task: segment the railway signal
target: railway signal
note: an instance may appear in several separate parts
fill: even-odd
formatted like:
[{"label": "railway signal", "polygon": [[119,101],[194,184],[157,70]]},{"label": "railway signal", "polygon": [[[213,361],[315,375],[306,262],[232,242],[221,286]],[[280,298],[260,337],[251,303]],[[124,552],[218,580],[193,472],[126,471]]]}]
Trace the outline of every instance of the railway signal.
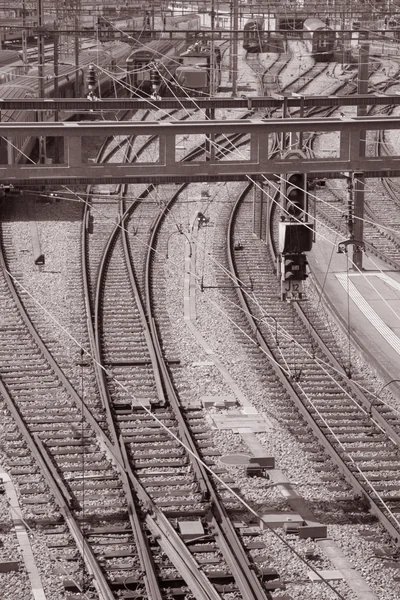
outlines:
[{"label": "railway signal", "polygon": [[88,68],[87,83],[88,91],[87,98],[90,100],[97,100],[97,98],[94,93],[95,88],[96,90],[97,84],[97,78],[95,68],[93,64],[90,64]]},{"label": "railway signal", "polygon": [[307,197],[307,176],[303,173],[288,174],[284,181],[283,202],[286,213],[289,218],[293,218],[297,220],[304,220],[305,214],[307,211],[308,206]]},{"label": "railway signal", "polygon": [[159,93],[161,85],[161,76],[159,71],[156,65],[152,68],[150,70],[150,79],[152,90],[151,99],[157,100],[161,99],[159,95]]},{"label": "railway signal", "polygon": [[287,254],[281,255],[281,263],[280,267],[281,275],[281,300],[301,300],[303,295],[303,290],[302,283],[308,276],[306,272],[307,262],[306,254],[298,253],[296,254]]},{"label": "railway signal", "polygon": [[282,256],[282,280],[285,281],[291,280],[296,281],[303,281],[307,277],[306,270],[307,260],[305,254],[286,254]]},{"label": "railway signal", "polygon": [[279,252],[282,254],[286,254],[299,253],[311,251],[312,247],[314,232],[314,223],[303,223],[283,221],[279,223]]}]

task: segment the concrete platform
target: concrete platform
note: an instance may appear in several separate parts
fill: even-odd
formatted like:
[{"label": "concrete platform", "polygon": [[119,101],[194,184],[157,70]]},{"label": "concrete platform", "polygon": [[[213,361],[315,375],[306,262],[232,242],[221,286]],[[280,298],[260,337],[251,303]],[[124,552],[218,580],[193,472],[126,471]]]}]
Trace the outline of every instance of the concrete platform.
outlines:
[{"label": "concrete platform", "polygon": [[[308,260],[315,279],[319,287],[324,289],[323,296],[327,305],[333,311],[341,325],[347,330],[348,317],[350,316],[351,338],[383,382],[387,383],[393,379],[400,379],[400,273],[394,271],[376,257],[363,257],[363,272],[359,273],[352,270],[347,271],[347,259],[345,254],[337,254],[331,243],[321,240],[317,236],[317,240],[308,256]],[[391,391],[400,397],[400,383],[393,383],[390,387]]]}]

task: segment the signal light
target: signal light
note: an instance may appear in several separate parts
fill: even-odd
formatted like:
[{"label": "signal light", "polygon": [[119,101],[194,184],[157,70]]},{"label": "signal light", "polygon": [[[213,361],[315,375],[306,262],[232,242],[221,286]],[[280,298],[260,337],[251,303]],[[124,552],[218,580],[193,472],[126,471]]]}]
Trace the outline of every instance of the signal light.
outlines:
[{"label": "signal light", "polygon": [[88,90],[87,99],[92,100],[97,100],[97,98],[94,93],[94,90],[97,86],[97,76],[94,65],[90,64],[88,68],[87,80],[87,84]]},{"label": "signal light", "polygon": [[150,71],[150,80],[152,87],[153,92],[151,96],[152,99],[159,99],[159,97],[158,93],[160,89],[161,83],[161,76],[159,70],[156,68],[151,68]]},{"label": "signal light", "polygon": [[197,216],[198,223],[198,227],[204,226],[208,224],[210,220],[210,217],[206,217],[203,213],[199,212]]},{"label": "signal light", "polygon": [[307,259],[305,254],[287,254],[282,256],[282,266],[281,275],[282,281],[287,281],[291,280],[296,281],[302,281],[308,277],[306,271]]},{"label": "signal light", "polygon": [[300,219],[305,211],[307,211],[307,182],[306,175],[302,173],[295,173],[287,176],[286,187],[286,191],[284,201],[286,210],[289,216],[298,219]]},{"label": "signal light", "polygon": [[97,85],[97,79],[94,65],[90,63],[88,70],[87,82],[89,91],[90,90],[94,90]]},{"label": "signal light", "polygon": [[291,255],[286,255],[282,257],[283,264],[282,275],[282,279],[285,281],[293,279],[296,279],[295,275],[297,270],[298,270],[298,266],[296,265],[294,260]]}]

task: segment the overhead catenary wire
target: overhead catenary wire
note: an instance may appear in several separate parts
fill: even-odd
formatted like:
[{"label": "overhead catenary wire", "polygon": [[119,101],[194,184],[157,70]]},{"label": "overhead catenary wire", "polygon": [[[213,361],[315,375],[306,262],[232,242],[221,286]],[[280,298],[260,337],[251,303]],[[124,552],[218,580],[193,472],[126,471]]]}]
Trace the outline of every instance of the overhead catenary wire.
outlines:
[{"label": "overhead catenary wire", "polygon": [[[232,280],[234,284],[240,284],[244,290],[246,294],[250,294],[247,290],[245,285],[237,278],[228,272],[226,268],[221,265],[212,257],[209,258],[220,268],[227,273]],[[295,338],[289,333],[279,324],[279,330],[283,332],[287,339],[291,341]],[[266,355],[269,360],[276,363],[277,366],[284,371],[288,377],[290,375],[290,371],[283,369],[281,365],[276,361],[270,357],[271,356]],[[375,394],[369,390],[364,388],[359,382],[354,382],[361,390],[373,396]],[[309,357],[314,358],[297,340],[293,340]],[[250,339],[252,338],[245,333],[243,329],[239,326],[232,320],[231,322],[244,334]],[[195,273],[189,273],[194,276],[196,280],[197,286],[201,285],[199,276]],[[339,374],[337,375],[343,376],[343,374],[334,367],[326,363],[328,367]],[[315,360],[316,364],[326,364],[321,359],[317,359],[319,360]],[[268,316],[259,303],[259,308],[263,311],[264,316],[268,318]],[[351,397],[348,392],[345,392],[348,397],[353,401],[354,401]],[[149,245],[145,242],[141,242],[147,247]],[[178,269],[179,269],[179,265],[173,265]],[[124,228],[120,223],[119,227]],[[396,411],[395,407],[391,409]],[[153,190],[158,194],[157,190]],[[256,343],[253,339],[253,344]],[[254,293],[252,296],[254,300]],[[171,264],[170,260],[169,262],[170,266]],[[87,202],[85,201],[82,199],[83,202]],[[332,377],[333,381],[335,379]],[[400,411],[398,411],[400,415]]]},{"label": "overhead catenary wire", "polygon": [[264,192],[265,194],[265,191]]},{"label": "overhead catenary wire", "polygon": [[[222,146],[220,147],[214,140],[213,145],[217,148],[222,148]],[[182,106],[183,110],[185,110],[189,115],[189,110],[183,107]],[[272,183],[265,177],[264,179],[270,184]],[[262,189],[263,193],[266,193],[266,190]],[[253,181],[254,185],[258,185],[257,183]],[[224,137],[228,140],[227,136],[222,136]],[[198,107],[197,105],[198,110],[202,110]],[[343,213],[343,211],[339,211],[341,212],[342,215]],[[243,156],[242,152],[241,154],[240,152],[241,156]],[[178,85],[180,84],[177,81]],[[195,101],[194,104],[196,105]],[[369,282],[370,284],[372,283],[370,282]],[[340,210],[339,208],[338,210]],[[207,118],[207,115],[206,116]]]},{"label": "overhead catenary wire", "polygon": [[[184,442],[153,412],[136,398],[136,400],[143,410],[154,420],[205,469],[226,489],[254,516],[261,520],[269,530],[273,536],[277,538],[310,569],[318,575],[317,569],[310,563],[280,534],[255,510],[228,484],[217,474],[198,456],[194,453],[188,445]],[[95,357],[86,349],[82,345],[32,294],[7,268],[7,273],[18,287],[31,298],[31,299],[83,352],[89,358],[102,370],[106,373],[108,377],[126,393],[129,395],[133,395],[131,390],[120,381],[100,363],[98,363]],[[338,590],[331,585],[329,581],[324,578],[319,574],[321,581],[331,589],[341,600],[346,600]],[[115,454],[113,459],[119,463],[118,457]],[[124,465],[119,464],[120,468],[124,469]]]}]

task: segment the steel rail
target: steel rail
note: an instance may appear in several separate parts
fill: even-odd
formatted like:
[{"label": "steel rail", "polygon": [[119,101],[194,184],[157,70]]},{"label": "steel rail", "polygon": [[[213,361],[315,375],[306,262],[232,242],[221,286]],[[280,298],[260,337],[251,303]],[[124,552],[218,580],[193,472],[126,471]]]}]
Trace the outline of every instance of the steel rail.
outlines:
[{"label": "steel rail", "polygon": [[[225,559],[230,568],[243,597],[247,600],[264,600],[269,597],[267,592],[263,589],[254,571],[250,567],[250,562],[227,514],[225,507],[218,497],[207,471],[201,463],[201,459],[194,441],[181,412],[179,401],[162,354],[161,343],[155,320],[151,318],[150,323],[152,336],[158,355],[168,399],[173,409],[179,425],[179,430],[182,441],[187,445],[191,452],[189,455],[192,466],[205,487],[210,500],[215,518],[215,525]],[[146,282],[145,299],[148,315],[152,314],[151,270],[156,246],[156,238],[165,217],[165,211],[159,216],[152,232],[149,244],[146,265]],[[179,194],[181,189],[175,195]]]},{"label": "steel rail", "polygon": [[385,406],[383,402],[379,402],[376,398],[369,400],[360,387],[351,379],[347,375],[343,367],[321,338],[308,318],[302,308],[301,304],[296,302],[294,308],[299,317],[317,343],[319,348],[323,353],[328,361],[332,364],[337,372],[345,379],[348,386],[360,405],[366,410],[399,448],[400,450],[400,434],[379,412],[378,408]]},{"label": "steel rail", "polygon": [[[109,427],[112,432],[114,443],[114,447],[117,451],[118,465],[122,476],[125,476],[122,467],[124,447],[119,443],[114,421],[111,412],[111,400],[109,396],[105,373],[102,364],[100,342],[99,336],[100,331],[99,309],[104,269],[110,252],[122,230],[125,249],[129,252],[127,241],[126,221],[135,207],[135,201],[120,218],[109,238],[103,253],[101,262],[98,272],[95,297],[94,326],[92,317],[88,318],[88,325],[95,355],[95,366],[108,419]],[[128,485],[125,490],[129,499],[130,513],[131,520],[134,520],[133,529],[137,547],[145,549],[140,555],[141,563],[147,575],[145,583],[148,591],[153,593],[153,598],[157,600],[160,594],[157,579],[154,570],[154,565],[148,545],[143,535],[137,515],[134,502]],[[130,262],[128,257],[126,257],[133,292],[138,304],[144,330],[148,329],[147,320]],[[156,378],[159,382],[157,387],[160,395],[160,399],[164,401],[164,397],[157,359],[151,337],[149,332],[148,346],[155,371]],[[82,245],[83,268],[85,274],[85,301],[89,315],[91,315],[86,256],[86,241],[83,240]],[[204,484],[199,473],[197,477],[203,496],[207,496],[207,488]],[[194,156],[204,151],[203,147],[201,146],[189,154],[186,160],[190,160]],[[152,185],[139,196],[138,201],[152,191]],[[141,149],[141,153],[154,141],[149,138]],[[87,232],[83,224],[82,238],[86,238]],[[169,538],[172,534],[174,529],[170,527]],[[184,545],[178,536],[180,546]],[[85,210],[90,209],[86,203]],[[165,550],[172,549],[168,545]],[[178,563],[178,567],[182,569],[182,565]],[[155,365],[152,359],[157,360]],[[84,218],[83,223],[88,221]]]},{"label": "steel rail", "polygon": [[153,513],[146,515],[145,522],[148,528],[154,535],[157,539],[160,546],[174,565],[198,600],[220,600],[220,597],[204,573],[199,568],[199,566],[174,528],[167,518],[150,497],[140,482],[134,474],[127,455],[126,446],[121,435],[120,440],[121,451],[123,455],[126,471],[132,486],[136,493],[138,498],[142,503],[147,513]]},{"label": "steel rail", "polygon": [[[52,492],[90,574],[93,575],[95,584],[98,589],[100,596],[103,600],[114,600],[114,596],[91,549],[87,543],[69,507],[71,495],[64,496],[66,489],[60,480],[55,468],[44,457],[42,452],[43,446],[37,435],[34,440],[17,408],[0,378],[0,391],[27,444]],[[47,349],[30,320],[22,304],[16,291],[12,280],[7,271],[3,254],[2,247],[0,247],[0,264],[9,290],[17,307],[19,314],[30,334],[55,373],[64,385],[67,380]],[[68,382],[69,394],[77,401],[76,393]],[[81,403],[79,397],[78,399],[84,413],[90,412]],[[101,446],[105,446],[104,441]],[[91,421],[93,419],[90,413]]]},{"label": "steel rail", "polygon": [[[393,441],[400,447],[400,433],[390,425],[377,409],[381,403],[374,400],[370,401],[355,382],[348,377],[343,367],[325,344],[303,311],[301,303],[295,302],[293,306],[299,317],[310,332],[320,348],[330,362],[334,365],[336,369],[345,379],[352,392],[358,400]],[[400,235],[391,232],[388,234],[385,228],[381,228],[378,220],[371,209],[367,209],[373,222],[369,224],[376,228],[388,237],[400,247]],[[378,250],[375,246],[366,241],[365,242],[366,247],[380,258],[391,265],[400,270],[400,263],[397,263]],[[268,245],[272,256],[276,257],[276,250],[273,245],[271,234],[268,237]],[[271,202],[268,222],[271,223],[271,219],[272,213],[275,208],[275,204]],[[329,221],[333,226],[337,227],[337,222],[324,215],[323,209],[322,213]],[[305,144],[310,145],[310,151],[312,152],[311,144],[314,140],[312,135]],[[384,141],[378,145],[378,152],[382,152],[382,147],[386,148]],[[378,135],[379,140],[384,139],[384,132],[379,130]],[[387,179],[383,178],[383,185],[387,184]],[[343,231],[344,227],[338,227]]]},{"label": "steel rail", "polygon": [[49,365],[79,409],[83,411],[83,415],[93,429],[100,447],[107,455],[110,460],[113,460],[113,449],[111,444],[98,424],[90,409],[83,403],[79,395],[55,360],[40,336],[29,317],[21,301],[16,288],[17,285],[14,280],[9,274],[2,251],[0,253],[0,265],[7,283],[8,287],[22,319],[30,334],[38,346]]},{"label": "steel rail", "polygon": [[[124,474],[121,469],[123,460],[123,448],[118,441],[118,437],[111,411],[111,401],[108,391],[105,372],[102,367],[100,343],[99,337],[100,331],[99,310],[99,303],[101,295],[102,278],[104,273],[104,267],[107,261],[110,250],[116,242],[118,235],[123,231],[123,237],[127,238],[125,223],[137,203],[135,201],[124,214],[114,228],[109,238],[102,256],[102,260],[98,272],[95,297],[94,326],[91,314],[88,280],[88,276],[84,276],[85,286],[85,303],[89,312],[88,324],[95,357],[95,365],[107,416],[109,427],[112,432],[114,444],[112,448],[116,450],[118,466],[122,475]],[[137,524],[133,528],[138,548],[141,544],[147,551],[141,554],[144,568],[148,574],[149,579],[147,583],[153,590],[158,589],[156,577],[152,571],[152,560],[148,546],[143,542],[138,544],[138,537],[142,534],[141,530],[137,531]],[[201,493],[205,499],[208,495],[208,488],[204,480],[203,475],[196,462],[193,469],[197,474],[196,478],[200,487]],[[204,151],[204,144],[189,153],[184,160],[190,160]],[[86,256],[86,242],[82,241],[82,256],[84,273],[88,274]],[[133,288],[135,297],[140,298],[140,293],[137,287],[133,272],[131,272],[131,284]],[[131,497],[128,503],[131,507],[130,513],[137,519],[133,498]],[[165,210],[179,197],[180,189],[164,209]],[[85,238],[87,234],[85,223],[88,219],[83,219],[82,237]],[[139,200],[147,195],[153,187],[151,186],[140,195]],[[148,139],[141,151],[148,147],[152,140]],[[142,319],[146,317],[144,307],[140,312]],[[154,352],[154,346],[151,342],[150,353]],[[142,323],[145,330],[147,320]],[[90,209],[86,203],[85,210]],[[157,363],[157,372],[159,368]]]},{"label": "steel rail", "polygon": [[[151,334],[148,320],[146,316],[144,307],[136,278],[134,273],[132,264],[133,258],[131,254],[129,246],[127,225],[133,209],[132,204],[124,213],[121,218],[121,231],[123,247],[128,274],[132,290],[139,313],[143,328],[144,335],[149,353],[159,401],[163,404],[165,403],[165,398],[162,380],[160,374],[158,361]],[[142,194],[138,200],[140,201]]]},{"label": "steel rail", "polygon": [[[148,195],[154,186],[149,186],[129,208],[124,214],[120,215],[119,220],[112,231],[104,248],[97,274],[95,289],[93,310],[91,306],[90,301],[86,303],[89,327],[91,335],[93,353],[95,357],[94,366],[100,393],[107,417],[107,421],[111,432],[114,446],[119,454],[120,452],[117,432],[111,410],[111,399],[109,393],[106,375],[102,357],[100,335],[101,330],[100,321],[100,307],[106,273],[106,267],[108,260],[121,232],[125,251],[128,250],[126,224],[127,218],[135,208],[138,201]],[[164,395],[151,337],[146,320],[142,321],[145,335],[153,367],[159,401],[164,402]],[[89,266],[86,260],[87,236],[87,231],[84,227],[82,231],[82,245],[83,269],[85,285],[85,295],[90,300],[90,295],[88,283],[89,279]],[[140,302],[140,295],[137,289],[131,263],[125,253],[127,267],[133,293],[135,300]],[[136,157],[140,156],[155,140],[155,136],[151,136],[144,143],[138,151]],[[100,149],[97,159],[103,161],[107,158],[102,158],[108,142],[108,138]],[[133,137],[129,137],[126,142],[130,144],[129,151],[126,155],[126,161],[130,163]],[[146,317],[141,302],[137,305],[142,318]],[[85,213],[89,214],[89,203],[85,203]],[[120,195],[124,187],[126,193],[127,185],[120,184]],[[147,117],[148,112],[142,117],[143,121]],[[116,153],[112,151],[107,157]],[[121,462],[123,456],[118,454]],[[165,119],[169,115],[161,117]]]},{"label": "steel rail", "polygon": [[[302,400],[296,392],[292,384],[285,375],[282,370],[276,362],[273,354],[265,340],[260,329],[253,316],[249,305],[242,290],[239,286],[237,290],[240,305],[245,314],[251,329],[259,346],[270,359],[271,366],[281,383],[284,389],[300,412],[318,440],[319,441],[345,478],[353,488],[368,504],[372,513],[376,515],[379,520],[391,536],[395,543],[400,547],[400,532],[398,528],[398,524],[393,523],[391,518],[384,514],[378,503],[372,498],[340,455],[316,423]],[[233,246],[232,248],[234,220],[238,209],[244,197],[244,192],[241,193],[232,211],[228,226],[227,238],[228,240],[228,258],[229,268],[233,276],[238,280],[238,276],[233,256]],[[245,191],[248,193],[248,186]],[[379,495],[375,492],[379,500]]]},{"label": "steel rail", "polygon": [[[55,468],[52,464],[42,443],[37,434],[33,437],[26,426],[15,404],[0,378],[0,392],[23,438],[37,463],[42,474],[47,483],[74,540],[89,573],[93,578],[93,583],[97,588],[99,595],[102,600],[115,600],[115,597],[110,588],[108,583],[94,554],[88,543],[84,538],[80,528],[70,509],[71,497],[60,478]],[[75,582],[79,590],[79,585],[71,575],[71,579]]]},{"label": "steel rail", "polygon": [[[96,287],[95,314],[95,326],[93,326],[93,315],[91,307],[89,285],[89,272],[86,251],[88,247],[87,240],[86,215],[89,215],[89,203],[85,203],[85,216],[82,223],[82,269],[84,285],[84,294],[87,318],[87,327],[92,350],[95,358],[94,365],[98,387],[107,416],[107,420],[113,439],[113,448],[116,454],[116,464],[122,480],[128,506],[128,511],[140,563],[145,574],[144,581],[148,597],[154,600],[162,600],[157,578],[155,566],[148,540],[144,533],[124,465],[124,457],[111,411],[111,404],[105,371],[102,367],[101,353],[98,324],[98,296]],[[113,230],[103,253],[103,263],[105,263],[109,248],[116,240],[120,231],[121,218]],[[106,140],[100,149],[97,160],[101,159],[107,148],[108,140]],[[103,271],[100,265],[97,282],[101,280]]]},{"label": "steel rail", "polygon": [[[95,431],[98,444],[106,453],[114,465],[119,469],[127,496],[128,511],[134,533],[139,531],[137,548],[139,557],[143,556],[147,541],[143,533],[134,508],[134,503],[122,463],[122,457],[115,453],[115,448],[110,446],[110,442],[87,408],[83,403],[50,354],[30,320],[13,285],[12,280],[8,274],[2,252],[0,252],[0,264],[2,268],[11,293],[23,320],[28,327],[30,333],[50,364],[53,370],[67,387],[70,394],[79,405],[85,417],[89,416],[89,421]],[[69,506],[61,504],[65,489],[54,467],[50,472],[51,463],[38,453],[38,450],[10,397],[0,379],[0,388],[14,417],[30,448],[36,458],[45,478],[48,482],[65,517],[74,539],[81,540],[81,545],[77,544],[83,559],[88,561],[88,569],[98,581],[97,586],[103,600],[114,600],[115,596],[111,591],[92,551],[72,514],[64,512]],[[161,600],[154,591],[154,587],[149,576],[149,590],[153,590],[153,600]],[[68,493],[66,500],[70,503],[71,497]],[[90,303],[89,298],[85,297],[86,303]],[[35,438],[42,446],[40,440]],[[54,493],[58,490],[58,494]],[[146,564],[145,560],[142,564]]]},{"label": "steel rail", "polygon": [[[375,246],[366,240],[364,240],[365,248],[372,254],[373,254],[396,270],[400,272],[400,263],[393,259],[389,257]],[[345,238],[348,233],[346,226],[339,221],[339,222],[328,215],[322,210],[320,212],[321,218],[327,222],[332,228],[341,233],[342,233]],[[380,229],[379,223],[371,223],[371,226],[376,228],[379,231],[387,235],[383,227]]]}]

